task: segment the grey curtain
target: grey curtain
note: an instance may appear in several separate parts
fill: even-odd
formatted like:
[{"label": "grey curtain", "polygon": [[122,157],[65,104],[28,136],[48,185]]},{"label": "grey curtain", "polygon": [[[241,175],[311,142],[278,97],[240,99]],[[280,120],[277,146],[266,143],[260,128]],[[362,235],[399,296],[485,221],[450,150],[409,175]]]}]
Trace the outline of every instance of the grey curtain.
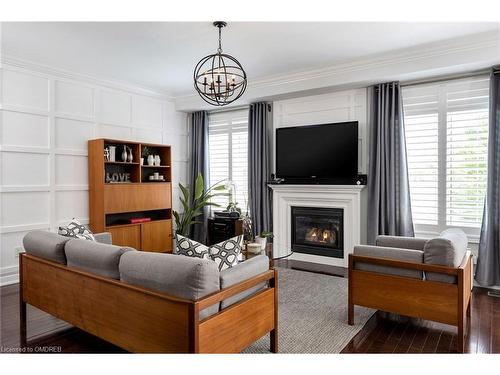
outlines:
[{"label": "grey curtain", "polygon": [[380,234],[387,235],[414,236],[413,224],[412,220],[404,127],[404,123],[401,94],[398,82],[390,82],[376,85],[373,89],[373,101],[371,110],[370,127],[368,186],[368,225],[367,229],[368,243],[374,244],[376,236]]},{"label": "grey curtain", "polygon": [[249,109],[248,134],[248,182],[250,215],[253,223],[254,234],[258,235],[263,231],[272,231],[272,201],[271,192],[267,184],[270,177],[270,164],[271,160],[269,147],[270,147],[269,127],[270,105],[264,102],[251,104]]},{"label": "grey curtain", "polygon": [[[208,113],[205,111],[200,111],[191,114],[190,141],[191,156],[190,160],[189,177],[189,184],[192,197],[193,195],[194,183],[199,172],[203,176],[205,185],[207,189],[209,177],[208,172]],[[208,207],[206,207],[203,214],[196,218],[204,224],[196,224],[192,226],[190,236],[194,240],[202,243],[206,243],[206,220],[208,216]]]},{"label": "grey curtain", "polygon": [[489,101],[490,105],[489,118],[488,169],[487,191],[482,223],[475,278],[483,286],[500,285],[500,66],[496,66],[492,70],[490,77],[490,94]]}]

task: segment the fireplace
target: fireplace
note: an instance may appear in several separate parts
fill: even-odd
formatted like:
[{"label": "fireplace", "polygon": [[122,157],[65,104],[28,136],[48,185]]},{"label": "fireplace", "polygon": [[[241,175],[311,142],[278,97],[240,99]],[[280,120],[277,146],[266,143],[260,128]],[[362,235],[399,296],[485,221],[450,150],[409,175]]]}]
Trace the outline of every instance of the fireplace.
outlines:
[{"label": "fireplace", "polygon": [[344,254],[343,227],[343,209],[339,208],[294,207],[291,207],[292,227],[292,236],[291,240],[292,250],[295,252],[325,256],[337,258],[343,258]]}]

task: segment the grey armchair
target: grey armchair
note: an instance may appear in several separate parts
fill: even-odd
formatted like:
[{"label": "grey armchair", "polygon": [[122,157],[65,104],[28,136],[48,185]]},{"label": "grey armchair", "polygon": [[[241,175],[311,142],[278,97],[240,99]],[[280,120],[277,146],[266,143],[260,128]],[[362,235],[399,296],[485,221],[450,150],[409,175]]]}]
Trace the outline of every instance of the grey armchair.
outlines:
[{"label": "grey armchair", "polygon": [[472,285],[472,255],[467,249],[467,236],[459,229],[448,229],[435,238],[427,239],[408,237],[378,236],[375,246],[363,245],[355,246],[353,253],[349,257],[349,286],[348,323],[353,325],[354,305],[358,305],[458,326],[458,350],[463,352],[466,316],[470,316],[470,297]]}]

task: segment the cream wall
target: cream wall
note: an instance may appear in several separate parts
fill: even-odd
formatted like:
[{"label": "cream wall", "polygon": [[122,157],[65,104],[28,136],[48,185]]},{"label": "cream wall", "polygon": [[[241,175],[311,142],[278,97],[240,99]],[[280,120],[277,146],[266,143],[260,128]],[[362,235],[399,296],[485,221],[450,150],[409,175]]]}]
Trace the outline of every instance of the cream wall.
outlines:
[{"label": "cream wall", "polygon": [[22,243],[22,238],[29,230],[38,229],[55,231],[59,225],[64,224],[74,217],[85,223],[89,221],[88,198],[87,140],[101,137],[168,144],[172,145],[173,161],[174,209],[178,199],[177,182],[185,182],[188,160],[186,114],[175,110],[172,102],[164,95],[131,86],[87,79],[66,73],[60,75],[56,72],[3,64],[0,74],[1,85],[0,168],[0,285],[18,282],[18,248]]}]

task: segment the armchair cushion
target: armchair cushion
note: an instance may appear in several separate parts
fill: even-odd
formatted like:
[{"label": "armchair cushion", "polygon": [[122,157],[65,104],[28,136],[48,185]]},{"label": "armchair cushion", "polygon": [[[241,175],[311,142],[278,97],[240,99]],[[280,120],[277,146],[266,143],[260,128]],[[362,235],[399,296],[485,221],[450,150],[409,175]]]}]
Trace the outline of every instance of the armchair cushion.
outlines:
[{"label": "armchair cushion", "polygon": [[[468,244],[467,236],[461,229],[455,228],[451,228],[442,232],[439,237],[428,240],[424,248],[424,263],[447,266],[449,267],[458,268],[462,261],[466,253]],[[437,273],[426,272],[426,279],[428,280],[452,283],[456,282],[456,277]]]},{"label": "armchair cushion", "polygon": [[397,248],[419,250],[423,250],[426,243],[427,239],[413,237],[393,236],[383,235],[379,235],[376,239],[376,246],[389,247],[393,247]]},{"label": "armchair cushion", "polygon": [[[364,245],[359,245],[354,247],[354,254],[358,255],[404,261],[419,263],[423,263],[423,252],[419,250],[415,250],[399,248]],[[356,262],[354,268],[360,270],[379,273],[388,274],[419,279],[423,279],[423,271],[406,269],[394,267],[378,265],[360,262]]]}]

